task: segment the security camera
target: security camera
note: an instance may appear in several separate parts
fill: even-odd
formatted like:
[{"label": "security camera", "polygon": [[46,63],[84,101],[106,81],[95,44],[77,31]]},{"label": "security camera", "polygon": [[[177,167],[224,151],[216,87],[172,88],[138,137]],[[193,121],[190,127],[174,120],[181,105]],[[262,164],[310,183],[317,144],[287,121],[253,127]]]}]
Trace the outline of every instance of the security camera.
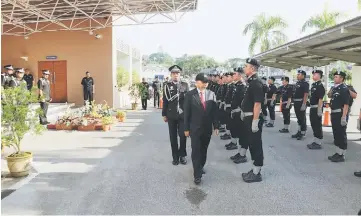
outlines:
[{"label": "security camera", "polygon": [[96,33],[95,38],[98,39],[102,38],[102,35],[98,34],[97,35]]}]

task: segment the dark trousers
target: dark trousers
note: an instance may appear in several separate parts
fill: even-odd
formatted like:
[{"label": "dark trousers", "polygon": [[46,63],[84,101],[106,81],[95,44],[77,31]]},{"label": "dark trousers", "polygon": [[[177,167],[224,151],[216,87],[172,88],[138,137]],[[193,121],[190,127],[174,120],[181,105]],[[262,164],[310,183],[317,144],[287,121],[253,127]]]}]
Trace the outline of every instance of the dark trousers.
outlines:
[{"label": "dark trousers", "polygon": [[275,108],[274,103],[272,107],[271,105],[271,101],[267,101],[267,107],[269,111],[270,117],[271,120],[275,120]]},{"label": "dark trousers", "polygon": [[231,109],[229,108],[227,108],[225,112],[224,110],[224,116],[226,127],[227,130],[231,130],[231,118],[230,113]]},{"label": "dark trousers", "polygon": [[197,133],[193,134],[191,134],[191,143],[192,151],[191,155],[194,173],[194,178],[201,178],[202,176],[202,170],[206,162],[207,156],[207,151],[211,137],[211,134]]},{"label": "dark trousers", "polygon": [[157,104],[159,108],[160,105],[160,96],[159,92],[155,91],[154,92],[154,106],[155,108]]},{"label": "dark trousers", "polygon": [[93,99],[93,90],[91,89],[83,89],[84,103],[85,106],[86,102],[87,100],[91,106]]},{"label": "dark trousers", "polygon": [[267,117],[265,116],[269,115],[267,113],[267,105],[263,103],[262,103],[261,107],[263,116]]},{"label": "dark trousers", "polygon": [[241,131],[241,125],[240,112],[236,113],[234,113],[232,114],[233,118],[230,118],[230,129],[231,137],[234,138],[239,138]]},{"label": "dark trousers", "polygon": [[251,154],[251,157],[254,162],[254,166],[263,166],[264,154],[263,156],[262,137],[262,128],[264,121],[262,117],[260,117],[259,124],[258,123],[259,130],[255,133],[252,132],[252,126],[253,116],[248,116],[243,119],[244,125],[244,133],[246,134],[247,138],[246,140]]},{"label": "dark trousers", "polygon": [[284,125],[290,125],[290,109],[292,108],[291,104],[290,106],[287,110],[286,105],[287,104],[282,104],[282,111],[284,123]]},{"label": "dark trousers", "polygon": [[244,121],[240,121],[240,123],[238,131],[239,145],[244,149],[248,149],[248,143],[249,143],[248,139],[249,135],[248,137],[245,130],[245,123]]},{"label": "dark trousers", "polygon": [[333,133],[334,141],[335,145],[341,149],[346,150],[347,148],[347,141],[346,126],[342,126],[341,123],[342,112],[338,113],[331,113],[331,121]]},{"label": "dark trousers", "polygon": [[47,115],[49,103],[47,102],[40,102],[40,107],[42,111],[42,114],[41,112],[39,116],[40,122],[40,124],[47,123]]},{"label": "dark trousers", "polygon": [[142,104],[142,108],[145,109],[147,109],[147,99],[141,99]]},{"label": "dark trousers", "polygon": [[305,131],[307,130],[306,119],[306,111],[302,111],[300,110],[303,102],[295,102],[294,104],[294,108],[297,119],[297,122],[300,127],[301,127],[301,131]]},{"label": "dark trousers", "polygon": [[222,105],[220,109],[219,108],[219,112],[218,115],[219,113],[220,124],[222,124],[222,125],[227,123],[226,118],[226,111],[225,113],[224,108]]},{"label": "dark trousers", "polygon": [[[186,138],[184,134],[184,120],[182,119],[168,119],[169,134],[170,138],[172,154],[173,160],[179,160],[179,157],[183,157],[187,155],[186,150]],[[180,144],[178,147],[178,135],[180,139]]]},{"label": "dark trousers", "polygon": [[32,89],[33,85],[27,85],[27,89],[30,91]]},{"label": "dark trousers", "polygon": [[318,108],[311,108],[310,111],[310,119],[311,125],[313,132],[314,137],[319,139],[323,139],[322,121],[322,117],[318,116]]}]

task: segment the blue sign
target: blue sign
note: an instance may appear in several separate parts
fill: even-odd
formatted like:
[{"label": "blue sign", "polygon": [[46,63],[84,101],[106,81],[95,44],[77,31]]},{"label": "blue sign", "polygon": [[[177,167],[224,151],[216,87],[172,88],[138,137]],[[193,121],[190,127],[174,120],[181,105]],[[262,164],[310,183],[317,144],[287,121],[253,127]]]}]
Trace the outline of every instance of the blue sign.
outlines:
[{"label": "blue sign", "polygon": [[46,56],[46,59],[50,59],[48,60],[53,59],[57,59],[57,56]]}]

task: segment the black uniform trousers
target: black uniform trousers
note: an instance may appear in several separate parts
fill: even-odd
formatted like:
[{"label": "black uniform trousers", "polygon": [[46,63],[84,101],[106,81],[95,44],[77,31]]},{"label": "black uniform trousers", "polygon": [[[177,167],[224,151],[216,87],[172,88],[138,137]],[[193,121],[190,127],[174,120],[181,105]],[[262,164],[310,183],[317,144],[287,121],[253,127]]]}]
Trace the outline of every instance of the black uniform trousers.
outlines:
[{"label": "black uniform trousers", "polygon": [[[176,119],[168,118],[169,135],[170,137],[171,147],[173,160],[178,161],[180,156],[181,157],[187,156],[186,149],[186,138],[184,132],[184,119]],[[180,139],[179,146],[178,145],[178,135]]]},{"label": "black uniform trousers", "polygon": [[264,121],[263,117],[261,116],[260,115],[259,125],[258,123],[259,130],[255,133],[252,132],[252,128],[253,116],[246,116],[248,117],[244,117],[243,121],[244,125],[244,129],[243,131],[245,135],[247,137],[245,141],[246,141],[249,148],[251,154],[251,158],[254,162],[254,166],[263,166],[264,154],[263,156],[262,137],[262,129]]},{"label": "black uniform trousers", "polygon": [[142,108],[145,109],[147,109],[147,98],[145,99],[141,99],[142,104]]},{"label": "black uniform trousers", "polygon": [[322,116],[318,116],[318,108],[315,107],[310,109],[310,119],[311,125],[313,132],[314,137],[319,139],[323,139],[322,121]]},{"label": "black uniform trousers", "polygon": [[267,104],[262,103],[261,107],[263,116],[267,117],[266,116],[268,115],[267,110]]},{"label": "black uniform trousers", "polygon": [[84,103],[85,106],[86,102],[87,100],[91,106],[93,99],[93,90],[91,89],[86,89],[88,88],[84,89],[83,88]]},{"label": "black uniform trousers", "polygon": [[297,122],[300,127],[301,127],[301,131],[305,131],[307,130],[306,119],[306,111],[301,111],[301,107],[303,103],[302,101],[298,102],[297,100],[295,103],[294,101],[294,108],[297,119]]},{"label": "black uniform trousers", "polygon": [[224,109],[224,105],[223,104],[219,110],[219,114],[220,124],[223,125],[227,123],[226,118],[226,113]]},{"label": "black uniform trousers", "polygon": [[[240,138],[241,129],[241,125],[240,112],[236,113],[234,113],[230,115],[230,129],[231,137],[234,138]],[[233,119],[232,117],[233,115]]]},{"label": "black uniform trousers", "polygon": [[292,105],[290,105],[290,107],[288,109],[286,108],[287,104],[285,103],[283,104],[282,105],[282,112],[284,123],[284,125],[290,125],[290,111],[292,107]]},{"label": "black uniform trousers", "polygon": [[47,115],[49,103],[47,102],[40,102],[40,106],[42,111],[43,112],[39,114],[40,124],[47,123]]},{"label": "black uniform trousers", "polygon": [[347,141],[346,126],[342,126],[341,124],[342,112],[338,112],[340,113],[331,113],[331,121],[333,133],[334,141],[335,145],[341,149],[346,150],[347,148]]},{"label": "black uniform trousers", "polygon": [[191,155],[194,173],[194,178],[201,178],[202,176],[202,170],[206,162],[207,156],[207,152],[209,144],[211,138],[211,134],[209,134],[198,132],[194,132],[196,133],[190,134],[191,140],[192,153]]},{"label": "black uniform trousers", "polygon": [[226,127],[227,130],[231,130],[231,115],[230,117],[231,108],[227,108],[224,112],[224,116]]},{"label": "black uniform trousers", "polygon": [[267,107],[269,111],[270,117],[271,120],[275,120],[275,108],[274,103],[272,107],[271,105],[271,100],[268,100],[267,103]]},{"label": "black uniform trousers", "polygon": [[158,91],[154,91],[154,106],[155,108],[157,104],[159,108],[160,104],[160,95]]}]

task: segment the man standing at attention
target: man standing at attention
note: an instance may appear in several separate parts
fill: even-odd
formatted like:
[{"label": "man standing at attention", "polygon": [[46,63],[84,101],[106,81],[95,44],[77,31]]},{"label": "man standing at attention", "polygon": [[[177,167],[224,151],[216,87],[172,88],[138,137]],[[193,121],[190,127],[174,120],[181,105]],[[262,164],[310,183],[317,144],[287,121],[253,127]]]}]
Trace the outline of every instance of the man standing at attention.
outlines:
[{"label": "man standing at attention", "polygon": [[154,94],[154,105],[155,109],[157,104],[158,109],[160,105],[160,98],[161,84],[158,78],[158,75],[157,77],[156,75],[155,80],[152,85]]},{"label": "man standing at attention", "polygon": [[49,124],[49,122],[47,120],[47,113],[49,104],[52,100],[51,96],[50,85],[49,77],[50,73],[49,70],[43,70],[42,73],[43,73],[43,77],[39,79],[38,83],[37,83],[39,91],[39,94],[40,106],[42,110],[42,112],[39,117],[40,119],[40,124],[45,125]]},{"label": "man standing at attention", "polygon": [[34,78],[32,74],[31,74],[29,69],[25,69],[25,74],[23,78],[26,81],[27,85],[27,89],[30,91],[32,88],[34,84]]},{"label": "man standing at attention", "polygon": [[206,89],[208,79],[202,72],[196,76],[196,88],[186,94],[184,106],[184,133],[186,137],[191,137],[192,155],[191,154],[194,174],[194,180],[195,184],[200,184],[201,182],[202,175],[205,174],[204,167],[207,156],[207,151],[213,130],[216,136],[218,133],[219,123],[217,118],[218,114],[217,113],[218,109],[214,92]]},{"label": "man standing at attention", "polygon": [[[168,122],[172,153],[173,160],[172,164],[175,165],[181,164],[185,165],[187,162],[185,157],[187,156],[186,149],[186,138],[184,132],[184,100],[185,94],[190,90],[187,82],[180,81],[180,73],[182,70],[178,65],[174,65],[168,69],[171,73],[171,79],[173,80],[167,82],[164,87],[163,96],[163,105],[162,114],[164,122]],[[180,138],[180,144],[178,147],[178,135]]]},{"label": "man standing at attention", "polygon": [[81,82],[82,87],[83,86],[84,104],[85,105],[86,105],[86,101],[89,101],[90,106],[91,105],[93,101],[93,96],[95,89],[94,85],[94,81],[92,77],[90,76],[90,72],[87,71],[86,73],[86,77],[83,78]]}]

